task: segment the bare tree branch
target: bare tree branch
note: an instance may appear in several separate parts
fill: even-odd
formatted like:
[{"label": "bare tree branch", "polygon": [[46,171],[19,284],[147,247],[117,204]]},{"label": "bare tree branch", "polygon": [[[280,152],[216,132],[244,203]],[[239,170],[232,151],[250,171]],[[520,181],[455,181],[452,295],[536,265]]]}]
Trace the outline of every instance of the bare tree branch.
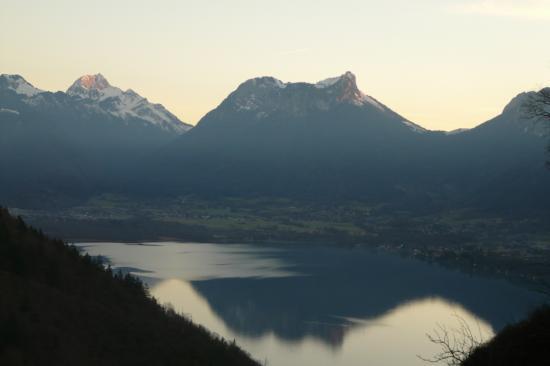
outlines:
[{"label": "bare tree branch", "polygon": [[[532,94],[527,102],[524,107],[524,111],[527,117],[532,118],[538,119],[546,123],[546,127],[550,130],[550,88],[545,88],[536,93]],[[550,158],[546,163],[546,167],[550,169]],[[550,144],[548,147],[548,153],[550,156]]]},{"label": "bare tree branch", "polygon": [[550,120],[550,88],[545,88],[536,93],[531,95],[525,106],[525,112],[529,117]]},{"label": "bare tree branch", "polygon": [[453,316],[457,319],[458,325],[456,328],[449,328],[438,323],[432,334],[425,334],[430,342],[440,347],[440,352],[432,357],[428,358],[417,356],[422,360],[429,363],[443,363],[449,366],[459,366],[473,353],[476,348],[480,346],[485,342],[478,322],[476,322],[477,326],[477,334],[474,333],[465,319],[456,314]]}]

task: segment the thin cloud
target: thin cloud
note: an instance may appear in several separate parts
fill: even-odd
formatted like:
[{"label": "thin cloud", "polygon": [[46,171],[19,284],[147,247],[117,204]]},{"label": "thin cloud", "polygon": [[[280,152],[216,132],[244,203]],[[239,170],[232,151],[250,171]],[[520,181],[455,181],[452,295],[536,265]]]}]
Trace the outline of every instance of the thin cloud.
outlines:
[{"label": "thin cloud", "polygon": [[543,20],[550,19],[550,0],[473,0],[471,1],[463,2],[452,7],[453,12],[468,14],[476,14],[489,16],[504,17],[527,19],[536,19]]}]

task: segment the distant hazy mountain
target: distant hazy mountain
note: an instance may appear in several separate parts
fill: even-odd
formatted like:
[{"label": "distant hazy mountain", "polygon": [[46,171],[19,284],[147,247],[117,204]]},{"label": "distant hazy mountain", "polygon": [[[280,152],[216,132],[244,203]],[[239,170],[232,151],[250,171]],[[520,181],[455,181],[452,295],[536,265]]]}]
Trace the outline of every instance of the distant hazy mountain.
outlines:
[{"label": "distant hazy mountain", "polygon": [[348,73],[316,83],[285,83],[269,76],[245,81],[216,108],[204,116],[196,127],[185,133],[190,128],[160,105],[152,104],[132,91],[112,87],[101,74],[80,77],[66,92],[45,92],[34,87],[18,75],[0,75],[0,170],[10,172],[0,183],[0,199],[7,203],[36,202],[51,204],[61,201],[57,197],[88,197],[94,194],[115,191],[134,194],[169,195],[189,194],[218,195],[267,195],[319,200],[361,200],[405,206],[409,208],[475,207],[519,209],[550,208],[550,174],[544,167],[548,131],[543,122],[525,117],[524,106],[533,94],[523,93],[513,99],[499,116],[472,129],[447,132],[426,130],[359,90],[354,74]]},{"label": "distant hazy mountain", "polygon": [[76,81],[67,92],[46,92],[36,88],[18,75],[0,75],[0,169],[8,173],[0,183],[0,199],[19,202],[34,201],[38,197],[49,196],[54,202],[57,195],[79,196],[111,187],[134,161],[163,146],[190,128],[160,105],[152,104],[132,91],[124,92],[110,85],[101,75],[85,76]]},{"label": "distant hazy mountain", "polygon": [[534,203],[534,195],[544,191],[550,175],[544,169],[545,131],[538,122],[524,118],[521,106],[528,96],[523,94],[514,99],[498,117],[473,129],[447,132],[429,131],[406,119],[358,89],[354,74],[348,73],[316,83],[284,83],[272,77],[254,78],[243,83],[215,109],[202,118],[195,128],[169,145],[150,161],[154,174],[149,174],[146,186],[166,189],[172,192],[201,192],[207,194],[232,194],[289,195],[295,197],[321,199],[364,199],[379,202],[407,202],[417,205],[479,204],[479,200],[490,197],[491,205],[501,201],[503,205],[518,196],[515,200]]},{"label": "distant hazy mountain", "polygon": [[435,162],[439,160],[448,186],[453,185],[453,189],[468,193],[468,200],[475,200],[475,205],[479,206],[481,201],[484,205],[495,207],[550,208],[550,171],[545,168],[545,160],[549,157],[545,152],[550,136],[549,123],[545,121],[529,117],[525,107],[535,92],[519,94],[505,107],[500,115],[470,130],[449,137],[443,140],[445,145],[440,154],[431,160]]}]

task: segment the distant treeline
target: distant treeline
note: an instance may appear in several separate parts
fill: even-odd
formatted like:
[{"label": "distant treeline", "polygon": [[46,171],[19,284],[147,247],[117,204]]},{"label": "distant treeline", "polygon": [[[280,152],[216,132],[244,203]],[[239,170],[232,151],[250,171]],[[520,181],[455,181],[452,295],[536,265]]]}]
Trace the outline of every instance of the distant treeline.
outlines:
[{"label": "distant treeline", "polygon": [[0,365],[236,365],[258,365],[233,342],[228,342],[212,334],[171,310],[162,307],[148,293],[142,282],[133,276],[116,273],[89,256],[80,254],[77,249],[59,240],[48,239],[41,231],[29,227],[21,218],[13,218],[6,209],[0,208]]}]

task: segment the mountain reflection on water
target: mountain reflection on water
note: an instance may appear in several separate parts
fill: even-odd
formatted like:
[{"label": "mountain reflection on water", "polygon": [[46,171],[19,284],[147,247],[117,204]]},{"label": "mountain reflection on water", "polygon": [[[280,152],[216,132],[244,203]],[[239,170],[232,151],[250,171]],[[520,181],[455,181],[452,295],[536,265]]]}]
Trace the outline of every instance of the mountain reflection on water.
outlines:
[{"label": "mountain reflection on water", "polygon": [[439,298],[458,304],[487,322],[496,330],[523,316],[541,299],[540,295],[521,290],[502,281],[476,278],[432,265],[388,255],[376,254],[365,250],[325,247],[313,249],[301,248],[279,253],[279,257],[306,275],[290,277],[270,278],[226,278],[192,282],[193,288],[207,300],[213,310],[233,330],[244,335],[256,337],[271,332],[286,340],[298,340],[307,336],[314,336],[333,346],[341,345],[346,331],[353,325],[368,326],[372,322],[357,321],[357,319],[372,319],[375,325],[377,319],[393,309],[412,301],[433,298]]},{"label": "mountain reflection on water", "polygon": [[[149,245],[126,245],[111,243],[80,244],[92,255],[104,255],[116,266],[123,267],[143,278],[150,286],[152,294],[162,302],[167,302],[199,323],[227,338],[233,339],[259,359],[267,358],[270,364],[323,364],[354,365],[370,361],[380,365],[396,363],[421,364],[415,356],[424,352],[432,355],[435,351],[424,336],[439,323],[448,323],[451,327],[455,316],[464,318],[487,338],[507,324],[523,317],[537,305],[547,300],[544,296],[501,280],[473,276],[415,260],[358,248],[341,248],[334,246],[280,246],[276,247],[182,243],[156,243]],[[399,355],[393,355],[385,340],[401,350]]]}]

